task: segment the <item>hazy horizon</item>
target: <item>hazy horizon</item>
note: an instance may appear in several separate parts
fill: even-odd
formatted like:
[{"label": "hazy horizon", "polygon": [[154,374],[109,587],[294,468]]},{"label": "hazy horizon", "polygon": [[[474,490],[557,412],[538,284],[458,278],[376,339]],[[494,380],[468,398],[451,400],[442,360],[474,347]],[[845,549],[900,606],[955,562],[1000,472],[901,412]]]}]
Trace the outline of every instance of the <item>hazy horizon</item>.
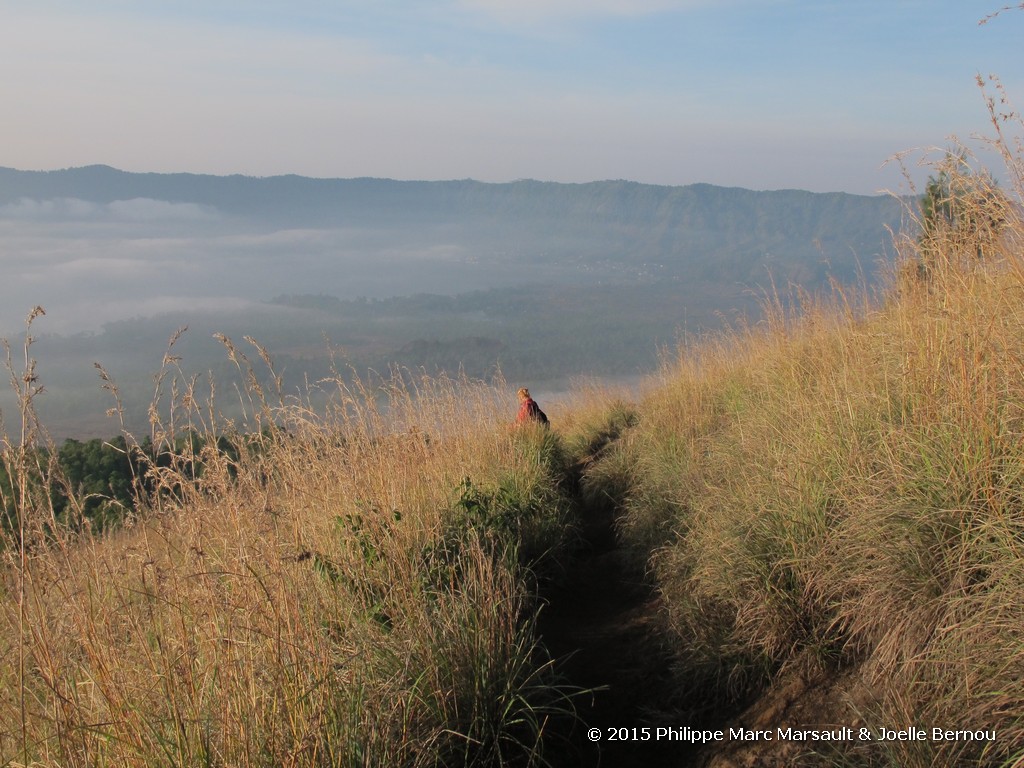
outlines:
[{"label": "hazy horizon", "polygon": [[309,176],[323,178],[466,179],[497,182],[526,178],[572,183],[612,178],[672,186],[701,183],[757,189],[798,189],[873,194],[881,190],[907,191],[900,166],[889,159],[908,150],[907,170],[916,184],[928,176],[917,160],[950,144],[953,134],[968,142],[990,128],[977,76],[998,75],[1012,98],[1023,91],[1017,51],[1024,14],[1010,10],[981,25],[1002,6],[985,0],[868,0],[858,3],[753,0],[533,1],[465,0],[377,4],[315,0],[250,4],[229,0],[132,5],[114,1],[45,0],[6,7],[0,34],[0,64],[19,75],[0,82],[5,119],[0,126],[0,167],[45,170],[103,164],[133,172]]},{"label": "hazy horizon", "polygon": [[[636,178],[618,177],[583,177],[569,181],[537,176],[527,176],[504,179],[488,179],[469,176],[407,177],[398,175],[368,174],[343,176],[296,172],[287,170],[271,173],[235,171],[222,173],[184,168],[173,170],[136,169],[118,166],[105,162],[84,162],[72,165],[44,167],[28,167],[0,164],[0,170],[46,174],[56,172],[101,169],[136,175],[174,176],[252,179],[256,180],[296,178],[324,181],[359,181],[364,180],[421,183],[471,182],[487,185],[502,185],[526,182],[571,186],[583,186],[608,182],[621,182],[645,186],[670,188],[700,186],[710,186],[759,192],[788,191],[802,191],[824,194],[836,193],[872,197],[904,194],[899,189],[886,187],[867,191],[833,188],[814,189],[773,184],[762,186],[741,183],[723,184],[702,179],[676,183],[644,181]],[[942,148],[936,147],[920,148],[924,159],[926,150],[928,159],[905,169],[909,174],[934,175],[934,166],[946,152],[955,149],[950,145]],[[898,153],[894,153],[883,164],[898,163]],[[25,199],[26,207],[40,201]]]}]

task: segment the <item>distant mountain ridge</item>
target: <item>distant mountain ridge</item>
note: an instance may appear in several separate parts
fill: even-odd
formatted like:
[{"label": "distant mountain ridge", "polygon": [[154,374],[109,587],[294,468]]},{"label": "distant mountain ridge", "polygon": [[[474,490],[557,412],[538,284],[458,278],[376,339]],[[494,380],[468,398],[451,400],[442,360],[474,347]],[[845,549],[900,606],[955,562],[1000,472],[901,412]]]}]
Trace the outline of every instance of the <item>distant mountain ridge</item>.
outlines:
[{"label": "distant mountain ridge", "polygon": [[495,248],[497,243],[511,244],[526,262],[566,259],[661,264],[672,274],[699,274],[711,280],[718,269],[725,269],[729,280],[747,280],[772,262],[785,278],[811,277],[807,265],[825,261],[840,279],[852,277],[857,267],[867,269],[889,246],[892,231],[900,226],[905,204],[890,195],[869,196],[794,190],[760,191],[710,185],[658,186],[618,180],[574,184],[526,180],[504,183],[471,181],[401,181],[375,178],[321,179],[293,175],[262,177],[122,172],[104,165],[52,171],[22,171],[0,167],[0,207],[22,200],[79,199],[101,204],[140,198],[208,206],[226,215],[257,221],[269,227],[363,227],[395,233],[405,231],[429,241],[455,241],[472,248]]},{"label": "distant mountain ridge", "polygon": [[237,214],[259,211],[272,204],[279,211],[282,200],[291,200],[294,211],[315,201],[314,211],[337,211],[336,205],[351,206],[360,212],[413,205],[436,214],[462,210],[494,210],[490,204],[503,203],[512,213],[599,214],[617,210],[631,216],[663,212],[666,207],[692,206],[699,203],[733,204],[770,209],[780,203],[816,199],[826,203],[826,209],[868,201],[892,203],[891,196],[865,196],[840,192],[818,193],[792,189],[761,191],[699,183],[682,186],[662,186],[622,180],[610,180],[579,183],[546,182],[528,179],[496,183],[471,180],[410,181],[371,177],[349,178],[318,178],[290,175],[261,177],[238,175],[225,176],[185,173],[142,173],[121,171],[103,164],[50,171],[26,171],[0,167],[0,205],[24,198],[44,199],[75,198],[101,203],[137,198],[211,205]]}]

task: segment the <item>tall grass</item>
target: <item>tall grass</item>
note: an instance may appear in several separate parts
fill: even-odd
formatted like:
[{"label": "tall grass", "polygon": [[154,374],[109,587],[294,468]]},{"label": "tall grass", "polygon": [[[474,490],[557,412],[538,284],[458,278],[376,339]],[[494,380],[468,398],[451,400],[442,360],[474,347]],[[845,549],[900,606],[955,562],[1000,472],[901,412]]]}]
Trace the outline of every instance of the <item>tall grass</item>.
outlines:
[{"label": "tall grass", "polygon": [[[405,370],[374,379],[339,377],[316,385],[316,396],[290,397],[279,391],[269,355],[253,342],[253,360],[228,339],[221,339],[248,384],[235,391],[234,423],[219,416],[216,391],[181,371],[171,341],[150,412],[152,439],[164,460],[143,465],[139,486],[148,489],[120,529],[101,533],[50,516],[41,479],[58,480],[56,467],[33,467],[33,434],[4,435],[3,459],[12,479],[14,518],[0,550],[0,659],[0,701],[0,763],[15,765],[96,766],[541,765],[547,718],[571,708],[557,687],[535,633],[536,610],[524,572],[567,536],[567,503],[558,485],[557,438],[539,431],[508,428],[515,405],[505,388],[461,379],[415,377]],[[28,346],[24,364],[9,364],[15,384],[35,384]],[[467,514],[467,488],[492,514],[485,518]],[[25,425],[34,425],[30,390],[22,388]],[[118,398],[115,380],[101,369],[102,383]]]},{"label": "tall grass", "polygon": [[[879,726],[996,730],[996,741],[946,741],[880,745],[857,753],[872,763],[904,765],[1018,764],[1024,757],[1024,258],[1021,203],[955,155],[944,161],[958,214],[940,222],[920,222],[898,241],[902,261],[882,296],[803,297],[793,309],[770,303],[765,321],[683,350],[663,371],[659,388],[640,403],[637,424],[618,442],[616,451],[589,472],[590,482],[617,490],[625,504],[621,532],[637,549],[650,555],[678,641],[679,676],[716,702],[757,691],[788,668],[861,669],[878,699],[867,711],[827,714]],[[1020,190],[1019,162],[1010,168],[1013,189]]]}]

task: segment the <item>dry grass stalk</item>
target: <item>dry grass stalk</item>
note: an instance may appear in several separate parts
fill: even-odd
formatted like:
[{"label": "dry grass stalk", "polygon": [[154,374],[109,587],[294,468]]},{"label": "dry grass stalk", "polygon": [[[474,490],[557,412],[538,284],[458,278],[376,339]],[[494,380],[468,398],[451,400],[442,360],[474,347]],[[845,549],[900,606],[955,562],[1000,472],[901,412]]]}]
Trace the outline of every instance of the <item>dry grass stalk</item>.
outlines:
[{"label": "dry grass stalk", "polygon": [[[196,379],[179,370],[171,343],[150,410],[153,442],[164,457],[147,471],[152,493],[124,528],[103,534],[32,522],[39,535],[30,539],[26,527],[46,506],[18,462],[36,454],[28,441],[4,443],[20,495],[13,500],[21,529],[7,532],[0,597],[0,656],[22,660],[0,671],[0,754],[5,762],[59,765],[433,765],[448,759],[487,759],[489,764],[540,761],[539,737],[552,691],[537,661],[531,611],[518,565],[471,535],[441,558],[430,554],[450,522],[457,489],[467,476],[482,488],[512,476],[526,495],[549,486],[553,479],[538,458],[538,435],[511,431],[506,425],[515,408],[507,388],[457,379],[416,377],[404,371],[373,380],[336,379],[319,385],[331,395],[326,411],[280,395],[267,351],[256,347],[272,383],[268,397],[250,360],[227,339],[222,340],[246,377],[242,423],[227,423],[198,395]],[[114,380],[101,370],[103,382],[118,397]]]}]

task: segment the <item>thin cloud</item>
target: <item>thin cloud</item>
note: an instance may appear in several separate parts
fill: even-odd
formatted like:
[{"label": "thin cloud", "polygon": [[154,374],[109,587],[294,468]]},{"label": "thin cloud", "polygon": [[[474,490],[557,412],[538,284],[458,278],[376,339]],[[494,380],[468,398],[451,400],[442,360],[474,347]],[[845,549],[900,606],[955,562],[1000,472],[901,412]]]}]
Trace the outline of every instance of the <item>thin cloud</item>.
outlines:
[{"label": "thin cloud", "polygon": [[101,207],[91,202],[73,198],[64,198],[41,200],[23,198],[15,202],[0,206],[0,219],[7,219],[37,221],[66,220],[81,220],[94,218]]},{"label": "thin cloud", "polygon": [[180,203],[142,198],[119,200],[103,205],[75,198],[58,198],[42,200],[23,198],[15,202],[0,206],[0,219],[31,221],[55,221],[59,222],[76,221],[96,221],[136,223],[143,222],[183,222],[216,221],[220,216],[214,208],[193,203]]},{"label": "thin cloud", "polygon": [[634,17],[676,11],[684,11],[712,5],[712,0],[459,0],[459,4],[466,9],[487,14],[505,23],[524,23],[531,24],[546,21],[591,17]]},{"label": "thin cloud", "polygon": [[172,221],[212,221],[219,218],[217,211],[210,207],[192,203],[179,203],[142,198],[110,202],[108,209],[117,220],[137,222]]}]

